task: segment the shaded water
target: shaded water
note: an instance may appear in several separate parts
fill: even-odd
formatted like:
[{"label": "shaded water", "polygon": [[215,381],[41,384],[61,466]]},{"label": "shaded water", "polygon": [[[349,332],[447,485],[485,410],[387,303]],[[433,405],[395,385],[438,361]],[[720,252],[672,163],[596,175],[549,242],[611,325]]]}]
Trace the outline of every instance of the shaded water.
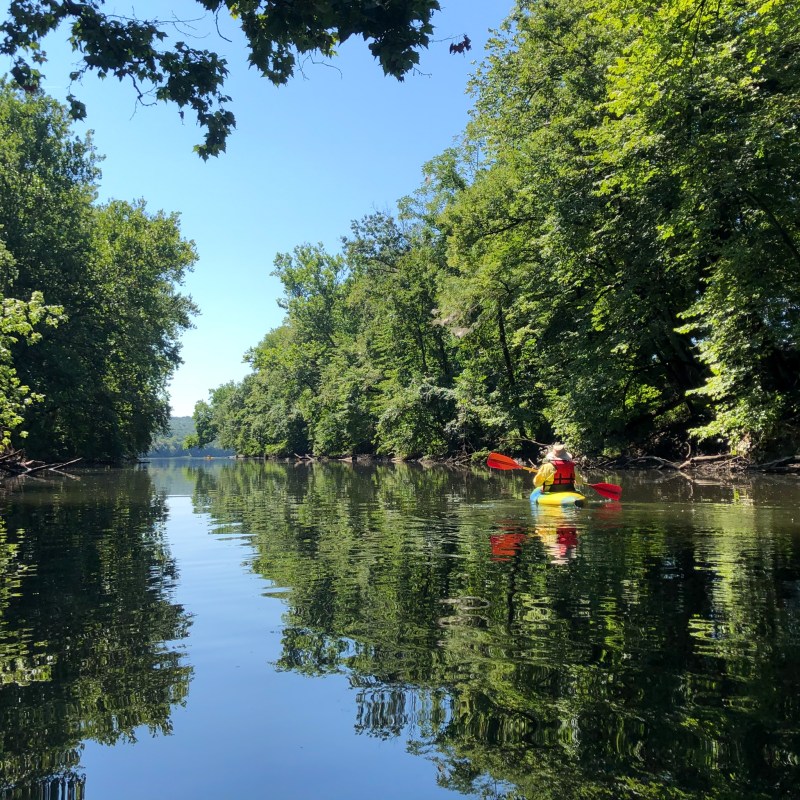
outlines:
[{"label": "shaded water", "polygon": [[0,799],[15,798],[386,798],[493,797],[526,798],[800,798],[800,483],[791,479],[745,478],[723,485],[652,473],[590,476],[623,484],[623,501],[564,511],[531,509],[525,477],[514,473],[465,472],[412,466],[299,465],[183,461],[5,485],[0,524]]}]

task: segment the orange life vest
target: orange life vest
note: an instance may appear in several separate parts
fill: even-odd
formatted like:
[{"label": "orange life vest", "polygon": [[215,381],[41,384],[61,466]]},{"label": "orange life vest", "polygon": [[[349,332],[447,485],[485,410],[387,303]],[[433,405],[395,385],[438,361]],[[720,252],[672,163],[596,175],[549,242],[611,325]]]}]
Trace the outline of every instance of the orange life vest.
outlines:
[{"label": "orange life vest", "polygon": [[562,460],[552,460],[551,462],[555,469],[555,473],[553,477],[553,483],[544,490],[546,491],[558,492],[561,491],[575,491],[575,469],[574,462]]}]

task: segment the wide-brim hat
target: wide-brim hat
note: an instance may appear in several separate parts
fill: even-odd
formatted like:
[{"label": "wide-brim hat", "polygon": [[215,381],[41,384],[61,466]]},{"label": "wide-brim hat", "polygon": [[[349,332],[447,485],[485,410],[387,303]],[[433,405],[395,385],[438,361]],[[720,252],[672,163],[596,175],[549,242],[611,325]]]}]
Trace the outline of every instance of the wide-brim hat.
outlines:
[{"label": "wide-brim hat", "polygon": [[572,455],[567,451],[566,447],[563,443],[557,442],[551,445],[547,453],[547,459],[552,460],[557,460],[572,461]]}]

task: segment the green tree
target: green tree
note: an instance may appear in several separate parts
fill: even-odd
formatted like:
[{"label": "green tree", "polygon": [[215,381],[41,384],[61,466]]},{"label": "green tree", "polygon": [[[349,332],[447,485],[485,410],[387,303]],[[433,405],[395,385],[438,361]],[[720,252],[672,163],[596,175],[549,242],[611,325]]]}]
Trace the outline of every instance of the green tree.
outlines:
[{"label": "green tree", "polygon": [[169,411],[165,385],[179,360],[179,337],[197,308],[177,289],[196,258],[193,244],[180,238],[178,216],[148,212],[143,201],[132,204],[119,201],[96,207],[96,155],[89,140],[73,138],[65,108],[44,97],[19,95],[4,85],[0,89],[0,236],[14,261],[4,266],[0,290],[6,297],[27,297],[40,290],[48,303],[61,306],[66,316],[58,329],[47,329],[35,348],[20,340],[11,350],[22,382],[46,398],[25,412],[30,454],[116,460],[148,451],[153,434],[168,425]]},{"label": "green tree", "polygon": [[547,440],[554,432],[586,447],[602,447],[614,433],[622,434],[635,411],[625,407],[633,393],[628,387],[629,376],[620,373],[613,337],[623,335],[624,326],[603,325],[596,316],[610,288],[606,279],[607,261],[592,237],[602,223],[603,201],[592,192],[596,178],[583,132],[602,119],[596,105],[604,98],[606,68],[613,54],[613,35],[592,17],[593,4],[556,2],[544,4],[520,3],[498,36],[490,44],[491,54],[471,84],[477,101],[460,164],[441,163],[438,170],[465,172],[467,156],[478,156],[468,186],[453,195],[443,210],[451,263],[458,269],[442,302],[450,326],[460,333],[466,369],[459,379],[463,405],[499,435]]},{"label": "green tree", "polygon": [[[483,159],[469,185],[444,207],[451,261],[461,273],[450,283],[448,320],[465,331],[464,345],[477,345],[464,360],[470,387],[489,389],[488,409],[498,407],[492,391],[513,399],[512,419],[539,405],[549,426],[529,416],[528,428],[567,437],[589,451],[633,447],[678,449],[690,433],[700,438],[720,437],[743,450],[797,435],[798,360],[797,337],[797,138],[791,134],[796,120],[798,15],[796,2],[706,5],[701,3],[671,4],[654,13],[650,4],[602,4],[586,2],[519,3],[473,83],[477,103],[462,160],[479,151]],[[495,353],[496,377],[479,360],[486,352]]]},{"label": "green tree", "polygon": [[375,418],[375,443],[379,452],[405,457],[443,455],[457,446],[457,433],[451,430],[454,413],[452,386],[456,367],[452,334],[435,321],[439,280],[444,265],[436,231],[410,213],[399,221],[385,214],[373,214],[351,224],[351,236],[344,239],[345,255],[353,276],[347,303],[353,319],[358,319],[358,330],[354,332],[362,358],[364,376],[362,380],[369,396],[365,398]]}]

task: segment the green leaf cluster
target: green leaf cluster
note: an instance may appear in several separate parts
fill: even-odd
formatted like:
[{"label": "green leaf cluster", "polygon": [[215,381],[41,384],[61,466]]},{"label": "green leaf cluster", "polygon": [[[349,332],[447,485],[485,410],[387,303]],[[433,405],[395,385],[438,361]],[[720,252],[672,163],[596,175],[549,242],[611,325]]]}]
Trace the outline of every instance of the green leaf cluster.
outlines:
[{"label": "green leaf cluster", "polygon": [[[176,21],[146,20],[104,12],[104,0],[86,2],[43,0],[11,0],[5,21],[0,24],[0,53],[13,58],[12,77],[24,90],[35,93],[44,77],[39,69],[48,60],[41,41],[64,25],[69,25],[69,43],[78,55],[79,65],[69,77],[75,82],[88,72],[130,81],[140,103],[150,98],[176,104],[182,117],[186,108],[195,114],[198,125],[205,131],[203,142],[194,148],[203,159],[225,152],[227,138],[236,124],[224,86],[228,73],[227,60],[212,50],[198,49],[173,35],[182,31]],[[353,36],[362,37],[386,74],[400,79],[419,62],[419,50],[427,46],[433,29],[430,18],[439,8],[438,0],[356,0],[295,0],[290,3],[268,0],[196,0],[201,8],[213,13],[217,22],[220,15],[228,14],[242,30],[249,50],[248,62],[276,85],[284,84],[294,75],[299,59],[310,53],[332,58],[338,45]],[[71,94],[67,98],[74,118],[84,118],[86,106]]]},{"label": "green leaf cluster", "polygon": [[[44,306],[42,292],[33,292],[30,302],[0,297],[0,446],[5,449],[11,445],[13,431],[21,438],[27,437],[27,430],[17,430],[23,422],[26,407],[44,398],[41,394],[31,392],[30,387],[21,382],[14,364],[11,347],[22,340],[30,345],[40,340],[42,334],[35,329],[42,323],[55,326],[63,316],[61,308],[54,306]],[[0,257],[5,255],[8,264],[12,261],[0,240]]]}]

